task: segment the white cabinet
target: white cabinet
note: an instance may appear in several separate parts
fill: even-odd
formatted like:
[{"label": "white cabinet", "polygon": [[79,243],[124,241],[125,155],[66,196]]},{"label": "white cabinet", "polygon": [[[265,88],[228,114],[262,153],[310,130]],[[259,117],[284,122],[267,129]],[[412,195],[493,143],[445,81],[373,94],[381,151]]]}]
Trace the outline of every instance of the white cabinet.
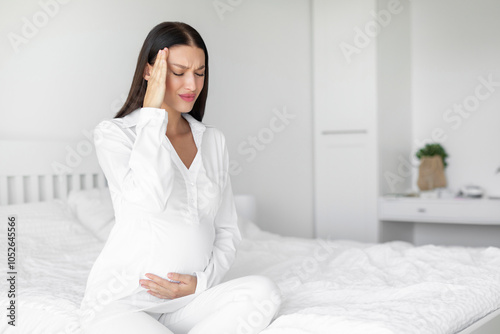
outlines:
[{"label": "white cabinet", "polygon": [[379,216],[381,225],[381,242],[399,240],[410,242],[416,245],[434,244],[443,245],[457,245],[475,247],[484,247],[491,246],[500,247],[500,200],[482,199],[431,199],[409,198],[396,198],[380,197],[379,202]]},{"label": "white cabinet", "polygon": [[316,128],[317,132],[346,131],[363,132],[374,127],[374,113],[376,106],[376,72],[375,39],[357,53],[350,54],[345,51],[346,44],[356,47],[354,39],[356,35],[353,29],[358,26],[362,26],[370,19],[369,12],[375,10],[376,4],[375,0],[357,1],[339,0],[335,1],[325,0],[313,0],[313,60],[314,82],[313,93]]},{"label": "white cabinet", "polygon": [[[383,193],[406,190],[411,181],[410,177],[400,174],[401,157],[408,157],[411,150],[411,104],[410,45],[408,38],[410,31],[410,14],[408,9],[392,16],[390,24],[382,27],[379,35],[373,36],[372,28],[377,24],[374,14],[392,7],[392,0],[312,0],[314,138],[315,222],[316,237],[336,239],[340,238],[369,242],[379,242],[383,232],[377,216],[377,198]],[[387,183],[388,175],[396,178],[397,182]]]},{"label": "white cabinet", "polygon": [[409,198],[396,198],[384,197],[379,199],[379,218],[383,221],[398,221],[407,222],[430,223],[469,224],[474,225],[500,225],[500,200],[478,199],[431,199]]},{"label": "white cabinet", "polygon": [[376,207],[372,199],[376,197],[374,160],[373,149],[370,144],[368,134],[353,134],[333,135],[323,135],[317,141],[315,164],[316,186],[316,236],[331,239],[352,239],[370,242],[377,241],[377,230]]},{"label": "white cabinet", "polygon": [[315,193],[315,236],[320,238],[347,239],[369,242],[378,242],[378,223],[376,211],[378,190],[377,186],[376,95],[376,52],[374,40],[352,59],[346,57],[340,46],[344,41],[353,45],[354,29],[357,25],[362,25],[370,18],[369,13],[376,9],[376,1],[326,0],[313,0],[313,57],[314,61],[313,96],[314,101]]}]

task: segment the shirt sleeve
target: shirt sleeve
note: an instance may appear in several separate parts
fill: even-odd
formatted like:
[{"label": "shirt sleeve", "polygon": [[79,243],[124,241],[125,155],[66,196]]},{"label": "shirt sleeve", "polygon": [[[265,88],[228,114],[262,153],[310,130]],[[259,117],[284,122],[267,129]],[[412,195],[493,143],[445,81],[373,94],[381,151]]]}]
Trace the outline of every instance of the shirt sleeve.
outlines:
[{"label": "shirt sleeve", "polygon": [[139,117],[136,126],[136,136],[135,141],[130,140],[120,127],[111,121],[105,120],[98,124],[94,130],[94,142],[99,163],[106,177],[110,191],[118,192],[123,200],[139,206],[143,209],[155,213],[163,211],[173,187],[173,181],[172,164],[169,150],[162,145],[166,131],[166,110],[148,107],[139,109]]},{"label": "shirt sleeve", "polygon": [[194,273],[197,277],[197,284],[195,294],[200,293],[211,287],[219,284],[232,265],[236,256],[237,248],[242,238],[237,223],[237,212],[235,206],[230,177],[228,173],[229,158],[226,146],[224,145],[224,167],[226,181],[223,189],[221,202],[214,221],[216,232],[216,236],[211,258],[207,266],[203,272],[199,271]]}]

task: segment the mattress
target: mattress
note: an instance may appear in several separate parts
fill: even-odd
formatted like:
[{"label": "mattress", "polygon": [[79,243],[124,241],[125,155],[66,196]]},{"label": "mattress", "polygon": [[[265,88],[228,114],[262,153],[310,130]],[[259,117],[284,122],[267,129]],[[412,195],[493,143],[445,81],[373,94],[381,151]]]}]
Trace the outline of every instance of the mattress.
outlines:
[{"label": "mattress", "polygon": [[416,247],[406,242],[391,242],[380,244],[371,244],[342,240],[333,241],[284,237],[262,231],[251,239],[244,239],[239,249],[235,263],[225,280],[258,272],[269,277],[279,285],[285,299],[276,318],[262,334],[292,333],[456,333],[492,312],[500,308],[500,249],[492,247],[487,248],[448,247],[429,245]]},{"label": "mattress", "polygon": [[[258,274],[268,276],[277,283],[282,293],[283,301],[280,312],[263,334],[327,333],[455,333],[500,307],[500,249],[492,247],[486,248],[448,247],[430,245],[416,247],[406,242],[392,242],[380,244],[361,243],[345,240],[329,240],[286,237],[263,231],[250,221],[244,221],[240,227],[243,237],[234,264],[223,281],[247,275]],[[88,274],[104,243],[70,212],[63,201],[55,201],[48,204],[36,204],[0,209],[3,222],[8,212],[18,212],[17,287],[17,332],[3,321],[0,325],[0,333],[79,333],[77,312],[83,295]],[[4,310],[9,300],[3,293],[0,302]],[[6,239],[6,228],[1,228],[0,238]],[[7,291],[6,280],[0,282],[2,291]],[[2,246],[1,254],[5,260],[5,250]]]}]

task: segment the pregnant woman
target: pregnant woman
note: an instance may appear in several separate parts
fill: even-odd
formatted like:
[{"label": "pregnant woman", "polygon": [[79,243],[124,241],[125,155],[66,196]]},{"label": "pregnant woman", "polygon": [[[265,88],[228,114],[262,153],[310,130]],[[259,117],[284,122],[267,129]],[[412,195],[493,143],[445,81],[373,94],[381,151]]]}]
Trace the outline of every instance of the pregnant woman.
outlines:
[{"label": "pregnant woman", "polygon": [[154,27],[148,35],[141,49],[129,95],[124,105],[114,118],[100,122],[94,130],[94,140],[99,163],[106,177],[112,197],[116,221],[107,241],[90,272],[80,310],[81,324],[84,333],[156,334],[165,333],[194,333],[215,334],[256,333],[267,327],[277,314],[281,303],[280,291],[276,284],[266,276],[251,275],[220,283],[234,261],[241,237],[237,223],[237,217],[228,169],[229,161],[225,138],[221,131],[212,126],[202,123],[208,90],[208,54],[204,41],[195,29],[181,22],[165,22]]}]

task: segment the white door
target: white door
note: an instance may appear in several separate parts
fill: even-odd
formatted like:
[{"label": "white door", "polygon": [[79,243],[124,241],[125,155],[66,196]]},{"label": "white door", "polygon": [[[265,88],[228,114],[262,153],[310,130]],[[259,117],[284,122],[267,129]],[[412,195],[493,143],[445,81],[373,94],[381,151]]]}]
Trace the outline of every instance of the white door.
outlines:
[{"label": "white door", "polygon": [[377,8],[375,1],[329,0],[313,0],[313,63],[314,79],[313,94],[316,129],[318,132],[335,130],[352,131],[365,130],[373,125],[373,112],[376,106],[376,40],[367,36],[360,47],[358,39],[360,34],[365,35],[363,31],[367,22],[374,19],[369,13]]},{"label": "white door", "polygon": [[[362,46],[356,43],[357,36],[373,18],[370,14],[376,10],[376,1],[328,0],[313,0],[313,75],[315,169],[315,225],[317,238],[348,239],[369,242],[378,242],[377,195],[377,141],[376,56],[375,39],[367,39]],[[357,47],[358,52],[351,54],[345,53],[346,45]]]},{"label": "white door", "polygon": [[376,216],[376,189],[375,185],[376,177],[375,160],[369,134],[329,134],[318,137],[315,153],[315,214],[316,237],[328,239],[345,239],[369,242],[378,242],[378,222]]}]

